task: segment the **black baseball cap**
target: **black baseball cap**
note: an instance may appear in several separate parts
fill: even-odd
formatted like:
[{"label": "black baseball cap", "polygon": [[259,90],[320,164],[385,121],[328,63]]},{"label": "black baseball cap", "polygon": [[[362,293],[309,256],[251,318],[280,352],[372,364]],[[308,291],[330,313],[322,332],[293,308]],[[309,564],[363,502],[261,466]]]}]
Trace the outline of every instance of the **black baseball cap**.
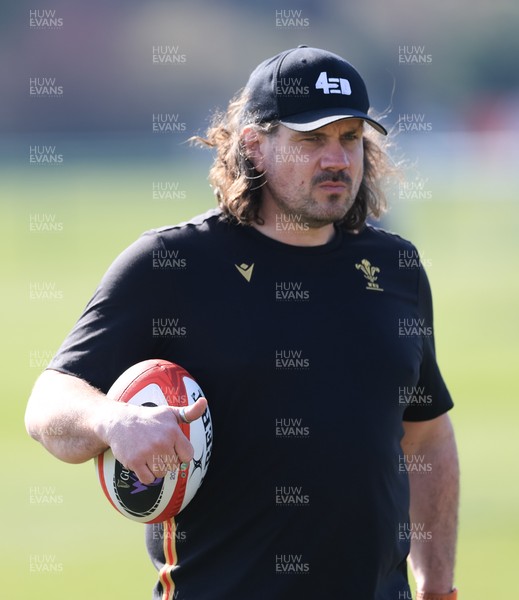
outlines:
[{"label": "black baseball cap", "polygon": [[304,46],[300,46],[278,54],[264,61],[252,72],[244,90],[248,98],[243,114],[257,123],[277,120],[290,129],[298,131],[311,131],[341,119],[358,118],[365,120],[379,132],[387,136],[387,130],[379,123],[367,114],[370,106],[367,90],[364,81],[356,69],[340,56],[325,50]]}]

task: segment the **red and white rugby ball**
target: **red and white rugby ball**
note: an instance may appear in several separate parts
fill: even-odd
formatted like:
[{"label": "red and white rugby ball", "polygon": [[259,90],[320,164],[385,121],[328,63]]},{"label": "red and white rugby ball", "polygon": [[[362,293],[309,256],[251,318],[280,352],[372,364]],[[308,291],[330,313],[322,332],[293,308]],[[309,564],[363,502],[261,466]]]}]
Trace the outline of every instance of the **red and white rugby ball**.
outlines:
[{"label": "red and white rugby ball", "polygon": [[[178,470],[168,472],[164,478],[158,478],[151,484],[146,485],[140,482],[134,472],[127,469],[116,460],[110,448],[95,458],[96,469],[104,494],[117,511],[130,519],[143,523],[154,523],[161,522],[176,515],[187,506],[199,489],[208,468],[213,438],[211,416],[208,408],[202,417],[188,424],[181,423],[180,427],[194,448],[194,456],[190,463],[183,463]],[[188,406],[204,395],[200,387],[189,373],[177,364],[161,359],[153,359],[140,362],[127,369],[115,382],[106,395],[114,400],[142,406],[154,406],[167,405],[177,407]]]}]

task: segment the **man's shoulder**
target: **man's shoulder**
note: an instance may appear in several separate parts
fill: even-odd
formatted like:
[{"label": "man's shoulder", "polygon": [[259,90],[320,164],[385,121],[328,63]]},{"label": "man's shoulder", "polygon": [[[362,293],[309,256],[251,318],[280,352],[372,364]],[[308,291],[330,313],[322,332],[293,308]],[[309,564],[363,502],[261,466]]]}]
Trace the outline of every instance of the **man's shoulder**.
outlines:
[{"label": "man's shoulder", "polygon": [[410,241],[399,234],[384,228],[376,226],[372,224],[366,224],[365,231],[366,237],[373,243],[383,246],[389,249],[404,250],[415,250],[415,245]]},{"label": "man's shoulder", "polygon": [[376,265],[381,268],[395,270],[405,277],[409,276],[413,279],[424,270],[424,260],[422,255],[413,243],[399,234],[380,227],[376,227],[370,224],[366,226],[364,235],[365,245],[363,248],[372,259],[377,261]]},{"label": "man's shoulder", "polygon": [[142,250],[158,250],[171,247],[186,246],[194,246],[198,247],[206,243],[211,244],[220,236],[225,237],[235,225],[231,222],[224,218],[219,208],[211,209],[188,220],[171,225],[167,225],[147,230],[142,233],[135,243]]},{"label": "man's shoulder", "polygon": [[177,224],[164,226],[150,230],[144,235],[156,235],[165,238],[181,238],[199,234],[213,232],[229,224],[224,220],[221,209],[215,208],[181,222]]}]

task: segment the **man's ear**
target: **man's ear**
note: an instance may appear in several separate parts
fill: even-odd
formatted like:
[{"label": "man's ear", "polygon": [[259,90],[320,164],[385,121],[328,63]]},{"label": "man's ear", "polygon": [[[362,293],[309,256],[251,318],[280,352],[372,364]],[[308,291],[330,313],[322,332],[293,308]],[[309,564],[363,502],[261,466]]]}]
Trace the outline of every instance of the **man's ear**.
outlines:
[{"label": "man's ear", "polygon": [[261,148],[261,134],[251,126],[246,126],[242,131],[241,138],[246,157],[248,158],[255,168],[258,173],[264,172],[263,160],[263,156]]}]

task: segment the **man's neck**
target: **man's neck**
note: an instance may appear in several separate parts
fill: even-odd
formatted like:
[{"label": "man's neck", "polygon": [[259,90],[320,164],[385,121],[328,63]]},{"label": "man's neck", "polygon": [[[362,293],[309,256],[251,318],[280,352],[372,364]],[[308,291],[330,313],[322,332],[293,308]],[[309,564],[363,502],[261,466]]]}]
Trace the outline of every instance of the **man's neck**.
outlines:
[{"label": "man's neck", "polygon": [[335,233],[334,225],[330,223],[319,228],[313,228],[304,223],[298,223],[297,221],[281,219],[275,222],[269,221],[265,221],[262,225],[255,223],[251,223],[254,228],[264,235],[282,243],[295,246],[318,246],[326,244],[334,237]]}]

